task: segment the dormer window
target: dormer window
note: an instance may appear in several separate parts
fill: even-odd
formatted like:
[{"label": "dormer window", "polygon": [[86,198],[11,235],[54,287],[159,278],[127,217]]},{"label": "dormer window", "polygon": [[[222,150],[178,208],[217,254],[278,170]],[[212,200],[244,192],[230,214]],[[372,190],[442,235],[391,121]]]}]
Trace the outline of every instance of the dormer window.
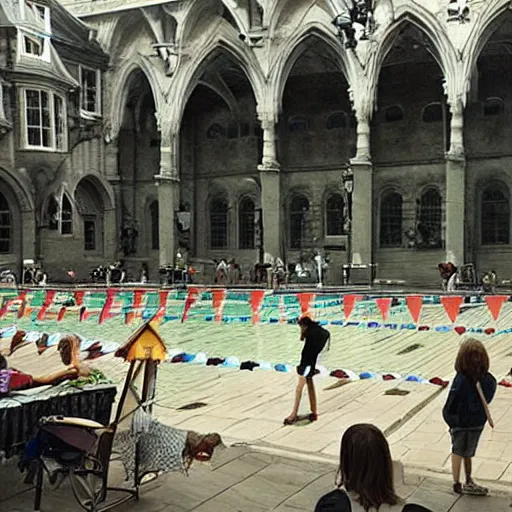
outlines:
[{"label": "dormer window", "polygon": [[29,23],[40,25],[44,26],[46,32],[49,34],[51,33],[51,12],[49,7],[30,0],[26,0],[21,3],[22,11],[22,16],[25,21]]},{"label": "dormer window", "polygon": [[81,110],[83,114],[101,115],[101,75],[99,70],[91,69],[81,66],[79,68],[79,79],[81,87],[81,97],[80,102],[81,106]]},{"label": "dormer window", "polygon": [[25,35],[24,38],[24,53],[31,55],[37,56],[38,57],[42,57],[43,53],[44,43],[43,39],[38,37]]}]

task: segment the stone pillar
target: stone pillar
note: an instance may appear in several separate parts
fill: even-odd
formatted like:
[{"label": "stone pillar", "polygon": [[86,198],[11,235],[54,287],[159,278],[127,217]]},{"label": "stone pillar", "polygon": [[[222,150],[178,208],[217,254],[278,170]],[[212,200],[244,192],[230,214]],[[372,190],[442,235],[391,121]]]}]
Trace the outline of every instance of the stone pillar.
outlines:
[{"label": "stone pillar", "polygon": [[175,149],[168,145],[162,144],[161,149],[160,174],[155,177],[158,193],[159,219],[159,262],[160,266],[173,265],[174,267],[176,250],[176,230],[175,213],[179,206],[179,185],[178,170],[176,165],[177,157]]},{"label": "stone pillar", "polygon": [[373,263],[373,172],[370,149],[370,127],[369,118],[365,116],[358,116],[357,133],[357,150],[356,155],[350,162],[354,176],[354,180],[352,200],[351,251],[349,263],[360,264],[368,264]]},{"label": "stone pillar", "polygon": [[459,101],[455,101],[451,106],[450,148],[446,155],[446,196],[445,200],[446,232],[445,246],[446,250],[446,260],[452,262],[456,265],[462,265],[465,261],[465,178],[466,162],[464,153],[463,130],[463,104]]},{"label": "stone pillar", "polygon": [[264,251],[270,254],[274,257],[283,257],[282,250],[282,218],[280,176],[280,165],[277,161],[277,155],[276,146],[277,142],[276,127],[276,121],[273,115],[264,115],[260,117],[262,125],[263,133],[263,152],[262,163],[258,167],[261,185],[261,203],[263,222],[263,243]]}]

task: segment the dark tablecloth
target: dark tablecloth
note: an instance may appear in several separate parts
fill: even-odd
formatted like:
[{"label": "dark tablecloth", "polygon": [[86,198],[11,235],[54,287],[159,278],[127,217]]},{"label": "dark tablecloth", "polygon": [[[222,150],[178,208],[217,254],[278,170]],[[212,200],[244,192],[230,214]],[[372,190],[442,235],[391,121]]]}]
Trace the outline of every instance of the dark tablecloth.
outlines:
[{"label": "dark tablecloth", "polygon": [[26,442],[32,438],[40,418],[45,416],[58,415],[84,418],[93,420],[106,425],[110,423],[113,404],[117,389],[112,385],[99,385],[81,389],[59,386],[51,388],[31,396],[15,395],[0,399],[0,450],[8,458],[20,451]]}]

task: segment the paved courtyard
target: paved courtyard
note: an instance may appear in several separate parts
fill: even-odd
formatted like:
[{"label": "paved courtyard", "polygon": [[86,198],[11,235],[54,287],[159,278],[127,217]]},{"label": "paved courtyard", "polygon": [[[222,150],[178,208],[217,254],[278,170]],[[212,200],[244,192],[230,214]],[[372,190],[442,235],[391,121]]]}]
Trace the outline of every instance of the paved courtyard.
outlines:
[{"label": "paved courtyard", "polygon": [[[294,459],[251,450],[244,447],[233,447],[221,451],[210,465],[197,465],[191,471],[189,477],[179,474],[167,474],[144,488],[140,502],[121,505],[117,510],[128,512],[139,510],[150,512],[262,512],[271,510],[281,512],[311,512],[318,498],[333,488],[336,465],[329,462],[318,462]],[[460,497],[450,492],[450,482],[446,480],[427,478],[416,475],[404,476],[398,463],[395,469],[395,483],[397,491],[401,497],[411,502],[423,504],[435,512],[508,512],[510,499],[502,493],[495,492],[492,497],[482,498]],[[33,491],[24,486],[12,463],[0,467],[2,482],[0,489],[0,509],[10,512],[24,512],[33,509]],[[42,511],[76,512],[77,507],[68,484],[64,483],[58,491],[49,491],[43,496]],[[115,485],[121,483],[122,475],[120,468],[114,465],[111,480]]]}]

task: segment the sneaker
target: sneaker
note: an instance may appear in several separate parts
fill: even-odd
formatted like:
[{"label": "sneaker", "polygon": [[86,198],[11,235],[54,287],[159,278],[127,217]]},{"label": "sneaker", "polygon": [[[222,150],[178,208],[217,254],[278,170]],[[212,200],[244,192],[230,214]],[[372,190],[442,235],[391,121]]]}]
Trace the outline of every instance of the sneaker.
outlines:
[{"label": "sneaker", "polygon": [[460,482],[458,482],[453,484],[453,492],[457,494],[462,494],[462,486]]},{"label": "sneaker", "polygon": [[474,482],[472,482],[465,484],[462,488],[462,493],[464,494],[478,496],[486,496],[489,492],[490,491],[486,488],[478,485]]}]

